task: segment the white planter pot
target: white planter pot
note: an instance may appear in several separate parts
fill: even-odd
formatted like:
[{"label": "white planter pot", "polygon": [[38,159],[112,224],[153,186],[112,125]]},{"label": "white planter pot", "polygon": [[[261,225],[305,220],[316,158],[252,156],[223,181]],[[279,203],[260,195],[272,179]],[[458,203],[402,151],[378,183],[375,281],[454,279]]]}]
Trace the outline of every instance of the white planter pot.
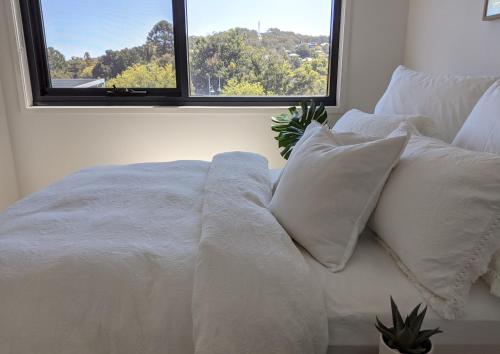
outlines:
[{"label": "white planter pot", "polygon": [[[387,346],[382,337],[382,335],[380,335],[379,338],[379,354],[401,354],[399,351],[392,349],[391,348]],[[430,351],[425,354],[433,354],[434,352],[434,348],[432,345]]]}]

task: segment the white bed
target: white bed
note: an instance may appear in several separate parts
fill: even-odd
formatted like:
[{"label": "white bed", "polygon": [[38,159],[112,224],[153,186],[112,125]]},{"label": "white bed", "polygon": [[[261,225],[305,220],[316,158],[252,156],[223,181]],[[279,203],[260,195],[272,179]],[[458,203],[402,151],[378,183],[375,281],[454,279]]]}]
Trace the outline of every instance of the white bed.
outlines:
[{"label": "white bed", "polygon": [[[98,168],[81,171],[48,188],[25,199],[0,215],[0,354],[48,354],[61,353],[84,354],[153,354],[168,353],[183,354],[242,353],[263,354],[324,353],[328,348],[331,353],[375,353],[377,333],[373,325],[375,315],[388,311],[388,294],[394,296],[404,311],[422,300],[417,291],[375,241],[364,235],[348,267],[341,273],[332,273],[299,249],[267,209],[272,193],[272,181],[280,171],[269,171],[265,159],[253,154],[234,153],[217,156],[212,163],[191,161]],[[446,333],[435,340],[437,344],[491,345],[483,353],[500,351],[500,300],[488,295],[486,288],[479,284],[473,290],[466,318],[454,322],[430,321],[426,325],[440,324]]]},{"label": "white bed", "polygon": [[[403,313],[407,313],[417,304],[423,302],[422,297],[411,282],[398,268],[396,263],[378,243],[371,232],[366,230],[360,239],[358,246],[348,267],[343,272],[333,273],[328,271],[303,250],[305,256],[325,290],[329,327],[329,343],[332,354],[349,350],[353,353],[362,352],[362,348],[376,347],[378,340],[378,332],[374,330],[375,315],[390,321],[389,304],[389,296],[392,295]],[[500,299],[489,294],[489,289],[480,279],[472,289],[469,301],[463,318],[452,321],[441,320],[430,307],[424,326],[432,328],[441,327],[445,332],[434,338],[435,345],[442,350],[455,346],[476,348],[481,347],[481,353],[500,353]],[[470,349],[472,353],[480,352]]]}]

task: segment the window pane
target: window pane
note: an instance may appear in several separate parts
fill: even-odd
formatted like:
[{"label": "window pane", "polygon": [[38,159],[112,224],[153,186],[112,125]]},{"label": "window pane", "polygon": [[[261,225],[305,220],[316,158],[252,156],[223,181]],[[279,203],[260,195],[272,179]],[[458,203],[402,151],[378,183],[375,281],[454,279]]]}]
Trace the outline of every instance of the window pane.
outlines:
[{"label": "window pane", "polygon": [[41,0],[52,88],[89,88],[102,87],[153,88],[176,88],[172,6],[171,0]]},{"label": "window pane", "polygon": [[326,0],[263,0],[245,1],[223,0],[187,0],[189,55],[189,65],[191,85],[191,95],[196,96],[327,96],[330,58],[330,38],[332,1]]}]

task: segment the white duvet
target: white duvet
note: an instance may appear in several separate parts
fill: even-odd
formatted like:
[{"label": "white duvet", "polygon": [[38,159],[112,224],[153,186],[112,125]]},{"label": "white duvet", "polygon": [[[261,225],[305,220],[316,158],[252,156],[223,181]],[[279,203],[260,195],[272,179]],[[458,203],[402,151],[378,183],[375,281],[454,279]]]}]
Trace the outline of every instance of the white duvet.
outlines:
[{"label": "white duvet", "polygon": [[266,208],[271,196],[271,184],[265,159],[254,154],[232,153],[217,156],[212,163],[191,161],[87,169],[70,176],[58,183],[19,202],[0,216],[0,354],[63,354],[234,353],[325,353],[328,342],[327,318],[321,290],[310,275],[308,266],[289,237]]}]

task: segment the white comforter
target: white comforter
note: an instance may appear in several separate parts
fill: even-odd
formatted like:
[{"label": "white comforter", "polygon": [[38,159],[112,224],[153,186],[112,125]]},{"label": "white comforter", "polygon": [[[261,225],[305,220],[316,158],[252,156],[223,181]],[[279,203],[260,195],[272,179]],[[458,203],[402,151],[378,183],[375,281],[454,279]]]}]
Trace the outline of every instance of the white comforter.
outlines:
[{"label": "white comforter", "polygon": [[265,159],[254,154],[232,153],[217,156],[212,163],[191,161],[88,169],[77,173],[52,186],[21,201],[0,216],[0,354],[63,354],[231,353],[325,353],[327,346],[327,321],[322,294],[299,251],[266,208],[271,195],[271,184]]}]

